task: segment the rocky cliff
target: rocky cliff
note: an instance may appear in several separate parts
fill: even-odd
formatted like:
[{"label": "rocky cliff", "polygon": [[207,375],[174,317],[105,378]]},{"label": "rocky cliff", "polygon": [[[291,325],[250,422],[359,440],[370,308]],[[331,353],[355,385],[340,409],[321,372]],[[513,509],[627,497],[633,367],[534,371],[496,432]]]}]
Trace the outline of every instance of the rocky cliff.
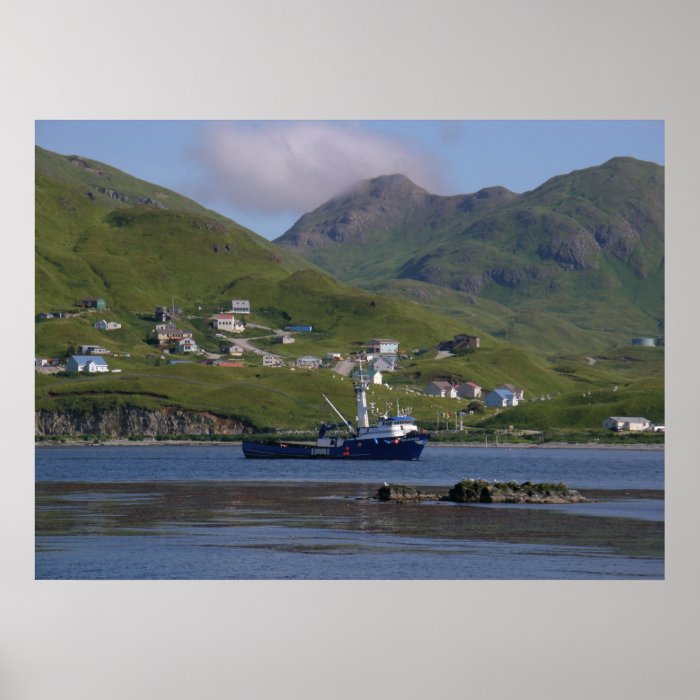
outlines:
[{"label": "rocky cliff", "polygon": [[239,435],[252,432],[251,426],[238,419],[218,416],[208,412],[185,411],[177,408],[166,408],[159,410],[150,410],[134,407],[120,406],[98,411],[68,409],[60,411],[37,410],[35,414],[35,434],[39,436],[66,436],[99,435],[113,437],[172,435]]}]

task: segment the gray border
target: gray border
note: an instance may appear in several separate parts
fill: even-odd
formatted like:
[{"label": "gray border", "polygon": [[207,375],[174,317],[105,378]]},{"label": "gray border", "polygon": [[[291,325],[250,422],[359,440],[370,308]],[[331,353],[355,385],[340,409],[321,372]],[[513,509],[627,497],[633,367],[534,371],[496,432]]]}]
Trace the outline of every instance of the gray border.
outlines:
[{"label": "gray border", "polygon": [[[691,458],[689,395],[697,396],[697,372],[689,368],[689,351],[699,338],[695,318],[697,241],[693,214],[696,184],[698,104],[696,31],[700,13],[695,2],[608,1],[570,2],[495,0],[487,4],[460,1],[232,2],[205,0],[186,10],[171,3],[125,1],[107,6],[85,1],[23,3],[8,0],[0,33],[5,90],[2,181],[4,219],[2,297],[10,311],[13,352],[3,351],[4,391],[2,430],[6,455],[2,509],[2,592],[0,602],[0,695],[8,698],[247,697],[472,696],[695,698],[698,607],[694,597],[698,572],[694,543],[697,470]],[[668,504],[666,582],[601,582],[316,582],[33,582],[33,489],[32,380],[25,349],[32,346],[32,300],[33,120],[44,118],[187,118],[665,118],[667,131],[668,362],[669,376],[667,474]]]}]

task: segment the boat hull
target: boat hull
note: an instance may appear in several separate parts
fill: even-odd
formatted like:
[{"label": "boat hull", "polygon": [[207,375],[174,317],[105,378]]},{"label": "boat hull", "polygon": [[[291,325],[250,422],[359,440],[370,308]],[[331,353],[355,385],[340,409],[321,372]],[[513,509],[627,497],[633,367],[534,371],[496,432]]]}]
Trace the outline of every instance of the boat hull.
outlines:
[{"label": "boat hull", "polygon": [[258,459],[336,459],[377,460],[418,460],[428,438],[421,436],[407,439],[362,438],[346,440],[339,446],[320,446],[309,443],[287,443],[276,441],[245,441],[241,444],[245,458]]}]

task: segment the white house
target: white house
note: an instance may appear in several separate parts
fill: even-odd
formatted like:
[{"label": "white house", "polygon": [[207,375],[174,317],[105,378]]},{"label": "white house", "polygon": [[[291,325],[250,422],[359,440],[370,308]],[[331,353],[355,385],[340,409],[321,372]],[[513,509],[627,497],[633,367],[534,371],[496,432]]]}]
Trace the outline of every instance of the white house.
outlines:
[{"label": "white house", "polygon": [[317,357],[309,355],[301,357],[297,359],[295,363],[297,367],[301,367],[317,369],[321,367],[322,363],[321,359]]},{"label": "white house", "polygon": [[103,319],[94,323],[93,326],[98,329],[108,331],[120,329],[122,327],[121,324],[113,321],[107,321]]},{"label": "white house", "polygon": [[384,357],[380,357],[373,361],[372,366],[373,371],[387,372],[391,372],[395,371],[395,362],[391,360],[395,358]]},{"label": "white house", "polygon": [[191,338],[184,338],[179,340],[174,348],[175,352],[182,353],[187,353],[196,351],[198,347],[195,341]]},{"label": "white house", "polygon": [[105,355],[111,352],[105,348],[101,346],[95,345],[81,345],[79,348],[80,355]]},{"label": "white house", "polygon": [[240,332],[246,329],[245,328],[244,324],[236,320],[233,314],[216,314],[210,317],[209,326],[217,330],[225,330],[231,332]]},{"label": "white house", "polygon": [[251,314],[250,300],[232,300],[232,312],[236,313]]},{"label": "white house", "polygon": [[643,417],[610,417],[604,420],[602,424],[605,428],[616,431],[644,431],[653,429],[653,424],[647,419]]},{"label": "white house", "polygon": [[372,373],[371,377],[372,383],[378,385],[382,385],[383,381],[383,376],[381,372],[382,371],[376,371]]},{"label": "white house", "polygon": [[484,403],[485,405],[491,407],[513,407],[518,405],[519,399],[512,391],[505,389],[495,389],[485,396]]},{"label": "white house", "polygon": [[388,354],[398,354],[399,340],[376,338],[368,341],[367,346],[367,353]]},{"label": "white house", "polygon": [[456,388],[449,382],[445,381],[433,381],[423,389],[423,393],[428,395],[441,397],[444,398],[457,398]]},{"label": "white house", "polygon": [[286,334],[285,334],[279,337],[278,343],[279,342],[283,344],[291,344],[295,342],[296,342],[294,337],[290,335]]},{"label": "white house", "polygon": [[265,353],[262,358],[262,365],[265,367],[272,367],[281,366],[282,362],[280,358],[270,353]]},{"label": "white house", "polygon": [[229,344],[224,344],[222,347],[222,352],[229,354],[233,356],[241,356],[244,351],[244,347],[234,343]]},{"label": "white house", "polygon": [[68,359],[67,366],[67,371],[74,371],[94,373],[97,372],[108,372],[109,368],[107,362],[103,357],[82,355],[73,355]]},{"label": "white house", "polygon": [[466,382],[457,386],[457,393],[458,397],[462,398],[477,399],[481,397],[482,393],[482,389],[479,385],[474,382]]}]

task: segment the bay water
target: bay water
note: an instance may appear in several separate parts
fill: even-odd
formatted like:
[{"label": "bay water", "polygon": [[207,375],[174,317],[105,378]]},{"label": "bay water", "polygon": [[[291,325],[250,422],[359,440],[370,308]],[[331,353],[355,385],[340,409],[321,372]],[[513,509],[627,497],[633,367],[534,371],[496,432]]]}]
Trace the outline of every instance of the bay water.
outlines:
[{"label": "bay water", "polygon": [[[639,539],[663,538],[664,499],[646,497],[642,492],[658,492],[664,489],[664,452],[655,450],[428,447],[417,462],[394,462],[323,460],[245,460],[239,445],[132,445],[104,446],[37,447],[36,454],[37,526],[35,568],[36,579],[663,579],[663,555],[648,548],[629,549],[630,532],[639,531]],[[570,488],[612,492],[610,498],[564,506],[469,506],[443,503],[404,505],[382,504],[367,497],[384,482],[449,487],[464,478],[525,482],[565,482]],[[614,546],[604,546],[601,539],[567,538],[568,523],[603,524]],[[512,517],[513,531],[483,529],[486,519]],[[616,523],[630,552],[614,547]],[[522,519],[540,533],[528,541]],[[423,530],[422,519],[434,523]],[[476,525],[467,529],[465,517]],[[548,537],[549,522],[556,531]]]}]

